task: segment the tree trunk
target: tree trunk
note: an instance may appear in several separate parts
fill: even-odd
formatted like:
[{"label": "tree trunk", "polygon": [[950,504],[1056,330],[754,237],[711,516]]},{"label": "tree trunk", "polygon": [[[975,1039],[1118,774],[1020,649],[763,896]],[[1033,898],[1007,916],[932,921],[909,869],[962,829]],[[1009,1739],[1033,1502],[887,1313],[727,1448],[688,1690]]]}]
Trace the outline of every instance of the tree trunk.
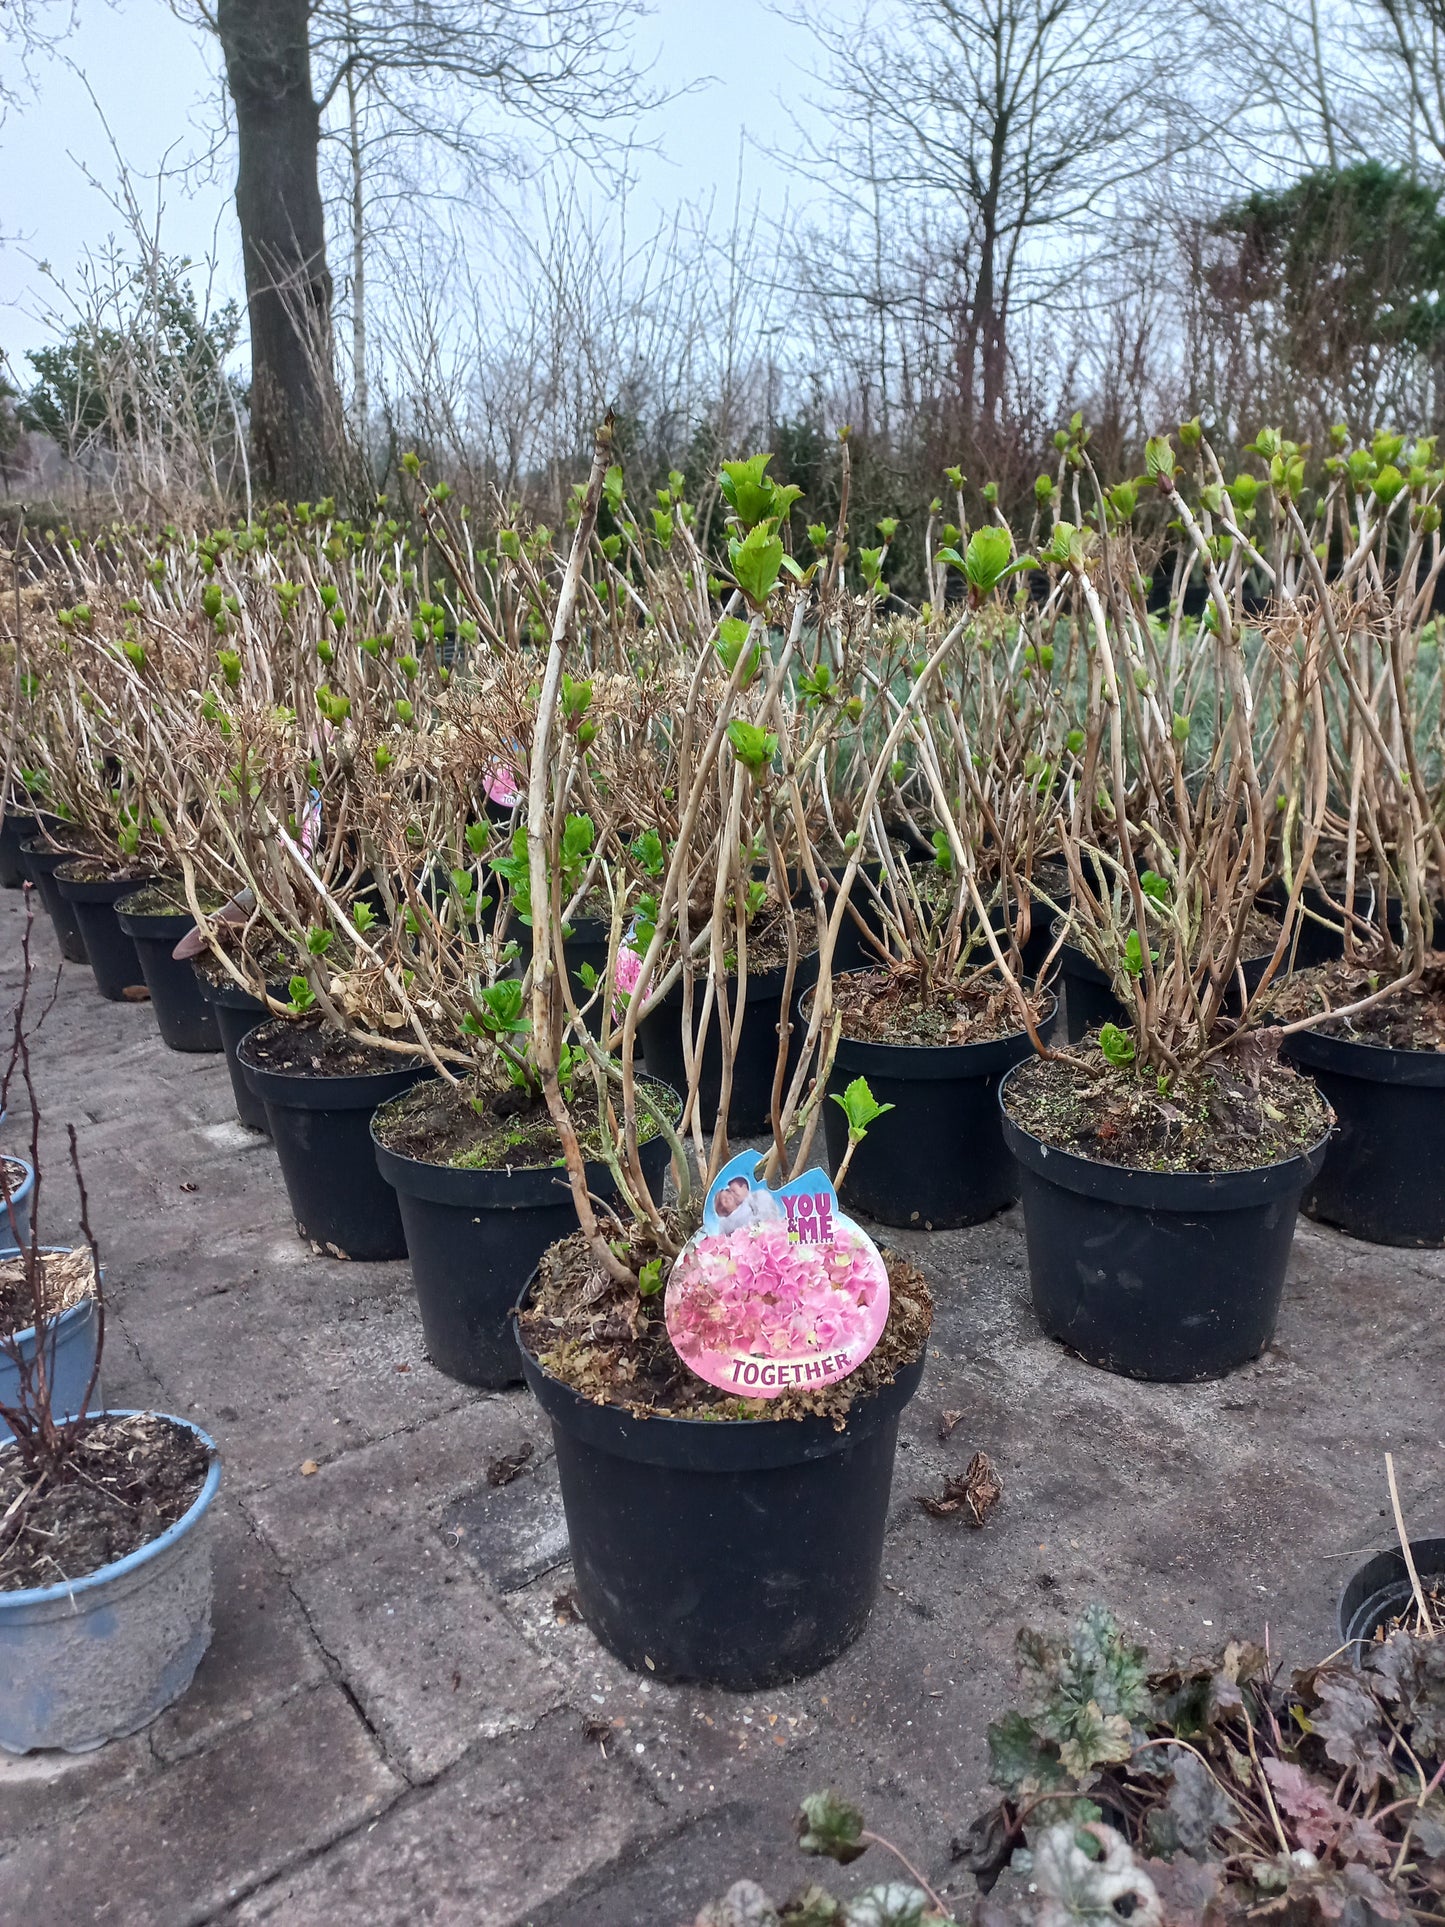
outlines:
[{"label": "tree trunk", "polygon": [[236,118],[239,153],[236,202],[242,238],[252,353],[251,423],[256,472],[263,488],[291,498],[325,494],[330,477],[338,417],[331,367],[331,281],[326,262],[324,222],[318,176],[319,112],[311,88],[307,0],[217,0],[216,21]]}]

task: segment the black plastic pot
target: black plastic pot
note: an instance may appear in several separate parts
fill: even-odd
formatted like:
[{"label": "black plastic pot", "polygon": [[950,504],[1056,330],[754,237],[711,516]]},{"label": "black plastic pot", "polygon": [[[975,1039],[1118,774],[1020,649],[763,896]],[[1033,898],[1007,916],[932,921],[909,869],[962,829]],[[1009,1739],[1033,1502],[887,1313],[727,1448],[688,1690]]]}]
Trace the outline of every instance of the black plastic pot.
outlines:
[{"label": "black plastic pot", "polygon": [[[1412,1588],[1402,1552],[1397,1546],[1376,1554],[1353,1575],[1342,1592],[1338,1610],[1338,1624],[1342,1643],[1348,1645],[1370,1640],[1387,1621],[1408,1610],[1412,1597]],[[1430,1582],[1445,1576],[1445,1538],[1411,1540],[1411,1553],[1422,1584],[1428,1589]]]},{"label": "black plastic pot", "polygon": [[1064,995],[1066,1036],[1069,1043],[1076,1043],[1090,1031],[1108,1023],[1127,1025],[1132,1020],[1114,993],[1108,975],[1077,946],[1065,943],[1061,948],[1058,961]]},{"label": "black plastic pot", "polygon": [[110,1001],[143,999],[147,986],[132,939],[117,921],[116,902],[143,886],[141,878],[85,880],[66,874],[71,867],[87,867],[87,859],[72,859],[55,872],[55,885],[74,916],[100,993]]},{"label": "black plastic pot", "polygon": [[716,1421],[634,1417],[622,1408],[592,1403],[546,1373],[523,1346],[525,1378],[551,1422],[579,1603],[586,1624],[611,1652],[633,1670],[669,1681],[701,1681],[737,1691],[757,1690],[814,1673],[849,1646],[863,1630],[877,1593],[900,1414],[920,1385],[922,1356],[885,1388],[855,1406],[841,1432],[828,1419]]},{"label": "black plastic pot", "polygon": [[39,825],[33,813],[7,808],[0,826],[0,887],[21,888],[29,874],[22,855],[21,845],[38,834]]},{"label": "black plastic pot", "polygon": [[173,1050],[189,1053],[217,1052],[224,1048],[212,1005],[203,997],[190,959],[178,960],[172,955],[175,946],[196,924],[189,910],[153,913],[128,909],[129,898],[117,905],[116,921],[135,946],[162,1040]]},{"label": "black plastic pot", "polygon": [[1285,1040],[1285,1056],[1312,1076],[1337,1114],[1338,1126],[1321,1169],[1305,1190],[1302,1207],[1306,1214],[1368,1241],[1384,1245],[1430,1247],[1445,1245],[1445,1054],[1388,1048],[1315,1031],[1302,1031]]},{"label": "black plastic pot", "polygon": [[[865,877],[877,888],[881,883],[884,868],[880,860],[872,859],[860,863],[849,893],[849,906],[842,919],[834,949],[833,970],[835,976],[856,969],[872,967],[882,960],[868,941],[865,931],[883,942],[884,923],[880,908],[869,889]],[[847,865],[841,862],[819,868],[820,882],[828,900],[829,917]]]},{"label": "black plastic pot", "polygon": [[[587,1028],[594,1037],[599,1036],[608,1011],[608,1000],[604,985],[612,925],[604,919],[580,916],[572,920],[563,948],[571,991],[580,1010],[594,994],[583,982],[581,971],[586,965],[596,974],[599,984],[598,1001],[586,1018]],[[512,931],[519,944],[518,970],[525,971],[530,965],[533,952],[532,926],[517,922]]]},{"label": "black plastic pot", "polygon": [[[258,999],[227,979],[223,984],[215,982],[193,965],[198,994],[211,1008],[230,1075],[238,1118],[243,1125],[261,1134],[270,1135],[265,1106],[252,1089],[236,1054],[240,1043],[250,1030],[269,1018],[267,1007]],[[284,998],[287,993],[283,986],[278,994]]]},{"label": "black plastic pot", "polygon": [[1090,1363],[1126,1376],[1169,1382],[1220,1377],[1259,1354],[1274,1331],[1302,1190],[1323,1162],[1328,1139],[1292,1158],[1252,1170],[1219,1174],[1151,1172],[1107,1164],[1049,1146],[1020,1127],[1007,1113],[1008,1077],[999,1091],[1005,1141],[1018,1161],[1033,1305],[1043,1330]]},{"label": "black plastic pot", "polygon": [[53,927],[58,945],[65,960],[82,964],[88,962],[88,953],[72,906],[62,897],[54,872],[63,865],[75,859],[77,852],[54,848],[42,837],[33,837],[22,844],[22,854],[32,881],[38,890]]},{"label": "black plastic pot", "polygon": [[[1029,1036],[1022,1031],[1004,1039],[974,1044],[931,1046],[880,1043],[840,1037],[824,1109],[824,1127],[831,1166],[836,1171],[847,1151],[848,1128],[845,1113],[831,1098],[859,1076],[866,1078],[875,1100],[895,1106],[875,1121],[854,1153],[840,1196],[842,1204],[887,1225],[942,1229],[984,1222],[1015,1201],[1019,1194],[1018,1167],[1004,1141],[996,1092],[1005,1073],[1033,1052]],[[1042,1032],[1051,1031],[1054,1013],[1051,1007]]]},{"label": "black plastic pot", "polygon": [[[727,1130],[734,1136],[758,1135],[768,1130],[787,967],[781,965],[769,971],[749,974],[746,987],[746,1010],[739,1044],[733,1063]],[[638,1030],[649,1073],[680,1091],[687,1090],[688,1080],[682,1040],[683,988],[679,981],[657,1007],[639,1019]],[[721,1097],[722,1055],[717,1006],[714,1000],[704,1041],[697,1101],[704,1129],[712,1129]],[[786,1076],[791,1076],[804,1035],[796,1015],[799,997],[817,980],[818,956],[815,951],[798,960],[794,978],[793,1023]],[[694,983],[692,1021],[695,1026],[706,994],[705,968]],[[727,982],[729,1024],[736,1016],[737,979],[730,975]]]},{"label": "black plastic pot", "polygon": [[322,1076],[264,1068],[254,1060],[255,1028],[242,1039],[236,1054],[254,1093],[263,1103],[299,1235],[336,1257],[361,1260],[403,1259],[408,1252],[396,1194],[378,1169],[369,1128],[375,1107],[405,1090],[428,1070],[423,1063],[400,1065],[397,1069],[340,1076]]},{"label": "black plastic pot", "polygon": [[[373,1122],[372,1135],[378,1169],[397,1194],[428,1355],[438,1369],[461,1382],[492,1390],[519,1382],[522,1374],[511,1316],[520,1287],[531,1277],[544,1250],[576,1229],[577,1220],[564,1169],[494,1170],[460,1169],[400,1156],[381,1143]],[[666,1140],[657,1136],[641,1149],[641,1163],[651,1191],[658,1196],[670,1160]],[[599,1199],[610,1200],[616,1191],[608,1166],[599,1161],[586,1164],[589,1188]]]}]

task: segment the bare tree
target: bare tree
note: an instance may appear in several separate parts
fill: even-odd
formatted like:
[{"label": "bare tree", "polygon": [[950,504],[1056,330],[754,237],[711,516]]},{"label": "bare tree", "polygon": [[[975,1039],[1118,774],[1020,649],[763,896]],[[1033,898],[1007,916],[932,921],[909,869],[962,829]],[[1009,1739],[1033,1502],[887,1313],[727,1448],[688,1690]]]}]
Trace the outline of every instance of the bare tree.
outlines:
[{"label": "bare tree", "polygon": [[996,425],[1007,389],[1010,330],[1015,314],[1069,271],[1078,240],[1101,223],[1123,185],[1166,148],[1172,131],[1154,84],[1160,71],[1158,23],[1141,9],[1122,9],[1108,0],[925,0],[922,5],[879,7],[859,28],[820,8],[806,16],[827,57],[819,105],[835,135],[807,158],[814,178],[876,199],[895,238],[915,233],[925,212],[933,235],[964,269],[966,291],[956,314],[955,377],[965,414]]},{"label": "bare tree", "polygon": [[377,173],[395,173],[403,153],[413,151],[424,192],[435,193],[448,166],[472,184],[517,161],[520,128],[581,152],[602,142],[650,99],[627,63],[627,33],[639,0],[173,0],[179,11],[209,27],[220,39],[238,139],[237,209],[242,235],[252,340],[253,420],[257,472],[262,484],[282,493],[316,492],[336,473],[339,412],[331,367],[333,284],[328,262],[320,169],[322,142],[335,136],[346,156],[353,370],[364,419],[367,391],[365,257],[367,183]]}]

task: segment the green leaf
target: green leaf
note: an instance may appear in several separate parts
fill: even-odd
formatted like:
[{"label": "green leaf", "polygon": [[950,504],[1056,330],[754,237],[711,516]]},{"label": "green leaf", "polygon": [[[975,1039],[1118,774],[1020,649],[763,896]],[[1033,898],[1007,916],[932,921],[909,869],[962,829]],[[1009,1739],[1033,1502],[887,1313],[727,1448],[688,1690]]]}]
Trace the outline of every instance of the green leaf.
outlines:
[{"label": "green leaf", "polygon": [[1149,479],[1159,483],[1171,483],[1176,472],[1176,462],[1171,442],[1167,436],[1155,436],[1146,441],[1145,458],[1146,468]]},{"label": "green leaf", "polygon": [[767,521],[777,525],[786,516],[803,491],[795,486],[778,484],[764,473],[772,458],[771,453],[763,453],[742,462],[724,462],[718,479],[720,491],[745,531]]},{"label": "green leaf", "polygon": [[661,875],[666,861],[664,846],[659,833],[654,829],[648,829],[635,839],[630,848],[631,853],[640,868],[648,875],[654,877]]},{"label": "green leaf", "polygon": [[577,972],[579,980],[589,993],[596,990],[599,980],[599,976],[596,967],[586,961],[578,965]]},{"label": "green leaf", "polygon": [[308,952],[315,956],[324,956],[331,948],[334,941],[334,932],[312,926],[307,932],[305,941]]},{"label": "green leaf", "polygon": [[299,1015],[311,1009],[316,1001],[314,991],[305,975],[296,974],[289,979],[288,988],[290,995],[289,1009],[292,1014]]},{"label": "green leaf", "polygon": [[[752,633],[752,624],[742,618],[726,617],[719,622],[719,632],[714,645],[730,677],[735,669],[742,651]],[[746,689],[756,676],[761,656],[760,648],[755,642],[739,686]]]},{"label": "green leaf", "polygon": [[622,512],[624,493],[624,483],[622,467],[615,464],[607,469],[603,482],[603,495],[607,508],[613,516],[618,516]]},{"label": "green leaf", "polygon": [[522,985],[520,979],[503,979],[497,983],[480,989],[478,996],[480,1022],[487,1033],[494,1036],[523,1035],[529,1031],[529,1020],[525,1014]]},{"label": "green leaf", "polygon": [[992,591],[1009,574],[1013,556],[1012,536],[1008,529],[996,526],[978,528],[969,539],[963,565],[964,573],[970,586],[980,598]]},{"label": "green leaf", "polygon": [[374,911],[368,904],[358,901],[352,905],[352,919],[357,930],[364,934],[374,925],[376,918]]},{"label": "green leaf", "polygon": [[864,1824],[862,1812],[832,1789],[821,1793],[810,1794],[803,1799],[797,1819],[798,1845],[804,1853],[832,1858],[842,1865],[849,1864],[866,1852],[866,1843],[861,1840]]},{"label": "green leaf", "polygon": [[1157,903],[1164,904],[1169,901],[1172,889],[1169,880],[1150,869],[1146,869],[1141,875],[1140,884],[1144,895]]},{"label": "green leaf", "polygon": [[1062,1788],[1068,1784],[1068,1776],[1059,1762],[1056,1749],[1039,1735],[1029,1720],[1016,1709],[987,1728],[990,1781],[1011,1797],[1027,1799],[1041,1792]]},{"label": "green leaf", "polygon": [[562,841],[562,856],[564,864],[581,865],[592,853],[595,842],[595,825],[590,814],[568,814],[565,820]]},{"label": "green leaf", "polygon": [[731,536],[728,543],[729,561],[734,578],[750,604],[756,609],[762,609],[776,584],[784,554],[782,541],[763,523],[751,529],[743,542]]},{"label": "green leaf", "polygon": [[918,1887],[904,1881],[892,1881],[866,1889],[844,1903],[843,1927],[924,1927],[927,1920],[937,1920],[937,1915],[930,1913],[927,1897]]},{"label": "green leaf", "polygon": [[640,1266],[638,1276],[638,1285],[639,1295],[645,1298],[654,1295],[662,1289],[663,1281],[662,1275],[663,1263],[662,1258],[655,1258]]},{"label": "green leaf", "polygon": [[891,1103],[878,1103],[874,1098],[866,1078],[860,1075],[848,1085],[843,1093],[832,1093],[831,1098],[843,1111],[848,1122],[849,1143],[859,1143],[865,1137],[869,1126],[879,1117],[895,1108]]},{"label": "green leaf", "polygon": [[1130,1032],[1112,1023],[1106,1023],[1101,1028],[1099,1038],[1100,1049],[1107,1061],[1117,1068],[1123,1068],[1134,1061],[1136,1054],[1136,1047]]},{"label": "green leaf", "polygon": [[738,760],[757,778],[771,762],[777,750],[778,740],[776,735],[740,718],[734,718],[728,725],[728,739]]}]

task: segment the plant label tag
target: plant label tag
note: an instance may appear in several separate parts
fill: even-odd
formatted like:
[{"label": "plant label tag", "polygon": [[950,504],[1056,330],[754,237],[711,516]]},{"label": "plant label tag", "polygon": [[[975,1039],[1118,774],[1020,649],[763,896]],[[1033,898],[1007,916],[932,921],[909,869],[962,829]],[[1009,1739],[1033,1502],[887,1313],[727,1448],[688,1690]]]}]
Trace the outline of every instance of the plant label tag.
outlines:
[{"label": "plant label tag", "polygon": [[707,1194],[701,1227],[674,1262],[666,1291],[665,1316],[673,1347],[691,1370],[710,1383],[746,1398],[771,1398],[789,1389],[823,1387],[854,1372],[876,1345],[889,1315],[887,1268],[875,1244],[841,1209],[830,1178],[815,1168],[773,1191],[756,1177],[760,1153],[745,1150],[724,1166]]}]

